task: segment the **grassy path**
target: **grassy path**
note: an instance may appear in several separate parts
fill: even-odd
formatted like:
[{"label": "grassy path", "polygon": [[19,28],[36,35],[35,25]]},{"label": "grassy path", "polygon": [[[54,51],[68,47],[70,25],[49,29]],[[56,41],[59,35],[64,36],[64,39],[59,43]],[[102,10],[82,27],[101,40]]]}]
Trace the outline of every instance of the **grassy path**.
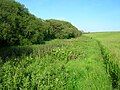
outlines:
[{"label": "grassy path", "polygon": [[[29,46],[29,49],[26,50],[26,48],[20,47],[13,47],[4,51],[7,53],[7,50],[13,54],[10,54],[9,59],[5,62],[3,63],[4,60],[2,60],[0,71],[0,89],[7,90],[5,89],[14,90],[20,90],[18,89],[27,90],[31,90],[35,89],[40,90],[112,90],[112,85],[109,78],[109,74],[106,71],[106,67],[103,61],[103,59],[101,53],[101,49],[96,41],[96,40],[91,39],[83,36],[82,37],[74,39],[59,40],[55,40],[48,42],[47,41],[45,45],[37,45]],[[19,49],[21,52],[21,48],[24,52],[24,55],[20,54]],[[16,49],[19,53],[17,53],[18,57],[14,57],[16,53]]]},{"label": "grassy path", "polygon": [[100,44],[101,50],[106,66],[107,72],[110,74],[113,88],[120,89],[120,57],[119,59],[120,53],[120,38],[119,40],[120,36],[120,32],[113,32],[115,33],[111,32],[112,33],[108,32],[110,33],[95,33],[87,34],[85,35],[93,38],[99,41],[97,42]]}]

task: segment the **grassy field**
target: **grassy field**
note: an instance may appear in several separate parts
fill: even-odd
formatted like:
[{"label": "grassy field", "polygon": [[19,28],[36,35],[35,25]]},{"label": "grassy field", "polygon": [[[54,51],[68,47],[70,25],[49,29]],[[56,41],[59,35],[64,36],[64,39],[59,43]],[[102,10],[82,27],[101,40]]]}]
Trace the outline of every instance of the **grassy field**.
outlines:
[{"label": "grassy field", "polygon": [[120,57],[119,59],[120,51],[120,43],[119,36],[120,38],[120,33],[91,33],[93,34],[88,34],[84,35],[81,37],[73,39],[58,39],[46,42],[45,44],[41,45],[26,46],[22,47],[17,47],[1,48],[0,51],[0,58],[1,56],[0,63],[0,90],[54,90],[111,90],[115,88],[119,90],[119,78]]},{"label": "grassy field", "polygon": [[106,33],[94,33],[87,35],[94,38],[100,41],[100,42],[103,46],[109,50],[109,53],[111,53],[113,58],[115,58],[112,60],[115,60],[113,61],[119,65],[119,69],[120,67],[120,57],[119,59],[120,53],[120,32],[110,32]]},{"label": "grassy field", "polygon": [[98,40],[101,46],[102,51],[104,55],[104,59],[107,61],[105,61],[106,65],[106,68],[110,75],[111,75],[112,79],[113,88],[114,87],[118,87],[120,90],[120,56],[119,58],[120,54],[120,32],[105,32],[107,33],[102,32],[100,33],[96,33],[86,34],[86,36],[88,36],[97,40]]}]

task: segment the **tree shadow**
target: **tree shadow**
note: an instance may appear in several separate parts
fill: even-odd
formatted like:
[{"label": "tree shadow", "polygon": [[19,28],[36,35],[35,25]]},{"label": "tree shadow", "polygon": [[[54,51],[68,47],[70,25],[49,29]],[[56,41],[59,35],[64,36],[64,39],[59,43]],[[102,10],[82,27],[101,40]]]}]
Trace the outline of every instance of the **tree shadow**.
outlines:
[{"label": "tree shadow", "polygon": [[20,58],[24,56],[28,56],[32,54],[33,53],[33,49],[29,46],[12,46],[10,47],[1,47],[0,50],[0,56],[3,63],[4,63],[9,60],[12,59],[14,60],[16,58]]}]

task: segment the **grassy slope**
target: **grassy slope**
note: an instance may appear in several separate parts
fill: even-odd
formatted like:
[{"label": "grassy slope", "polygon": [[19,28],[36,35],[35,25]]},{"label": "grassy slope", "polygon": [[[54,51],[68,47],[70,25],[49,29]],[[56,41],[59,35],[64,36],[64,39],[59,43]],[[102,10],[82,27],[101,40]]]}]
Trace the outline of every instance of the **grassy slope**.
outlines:
[{"label": "grassy slope", "polygon": [[[113,78],[116,79],[112,81],[115,82],[112,84],[116,84],[113,86],[120,88],[120,56],[119,58],[120,54],[120,32],[109,32],[107,33],[96,33],[86,34],[86,35],[98,40],[99,42],[100,40],[100,42],[106,50],[105,51],[107,55],[106,55],[108,59],[108,62],[106,62],[110,65],[106,67],[109,69],[111,69],[111,71],[110,72]],[[111,72],[113,72],[112,74]]]},{"label": "grassy slope", "polygon": [[[13,54],[10,54],[12,58],[12,59],[5,62],[1,61],[0,78],[0,89],[11,89],[9,90],[17,89],[22,89],[22,90],[26,89],[30,90],[37,89],[52,90],[56,89],[63,90],[63,89],[70,90],[74,90],[72,89],[79,90],[111,90],[111,82],[110,82],[108,74],[106,72],[105,66],[102,58],[100,48],[98,44],[95,40],[83,36],[81,37],[76,39],[62,40],[55,40],[48,42],[47,41],[45,45],[36,45],[30,46],[31,50],[32,51],[28,54],[25,53],[26,52],[31,51],[28,49],[26,50],[25,48],[21,47],[16,47],[20,49],[14,49],[14,52],[13,50],[14,46],[7,51],[10,52]],[[13,58],[17,52],[15,54],[15,50],[21,51],[22,48],[23,50],[25,54],[24,57],[18,58],[20,57],[17,57]],[[2,49],[2,51],[6,51],[6,49]],[[17,54],[19,55],[17,56],[21,55],[23,54]]]}]

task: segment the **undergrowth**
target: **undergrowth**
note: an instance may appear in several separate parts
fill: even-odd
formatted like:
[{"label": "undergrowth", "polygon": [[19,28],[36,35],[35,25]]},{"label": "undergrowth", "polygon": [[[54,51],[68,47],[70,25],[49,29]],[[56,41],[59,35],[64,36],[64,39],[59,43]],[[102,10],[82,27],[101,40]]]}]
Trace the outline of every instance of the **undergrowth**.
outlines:
[{"label": "undergrowth", "polygon": [[112,86],[110,80],[109,81],[109,76],[106,72],[105,66],[102,59],[100,48],[98,44],[95,40],[83,36],[75,39],[55,40],[48,42],[47,41],[45,45],[36,45],[31,46],[32,50],[32,53],[23,57],[21,56],[16,58],[10,57],[9,59],[7,58],[6,62],[2,63],[1,62],[0,75],[0,89],[5,90],[56,90],[112,90]]}]

